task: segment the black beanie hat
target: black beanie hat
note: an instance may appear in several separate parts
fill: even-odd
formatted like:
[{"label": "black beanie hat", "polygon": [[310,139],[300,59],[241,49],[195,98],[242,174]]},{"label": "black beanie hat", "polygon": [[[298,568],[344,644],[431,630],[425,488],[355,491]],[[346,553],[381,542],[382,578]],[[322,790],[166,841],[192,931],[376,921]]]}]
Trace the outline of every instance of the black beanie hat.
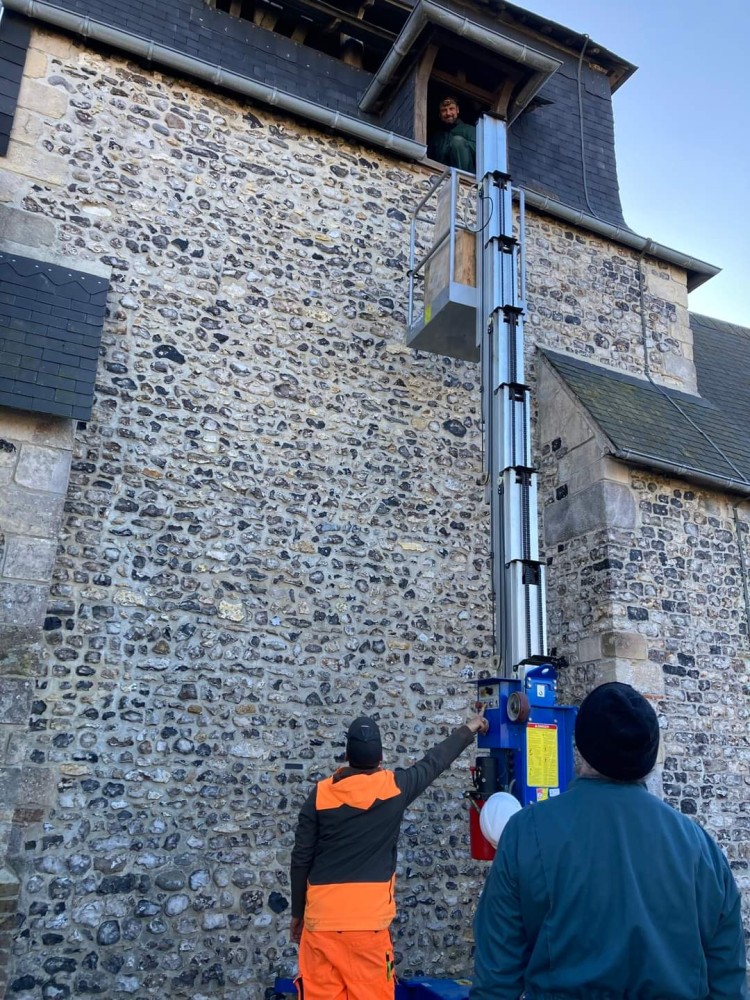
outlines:
[{"label": "black beanie hat", "polygon": [[615,780],[634,781],[643,778],[653,769],[657,757],[660,732],[657,716],[651,704],[629,684],[610,682],[595,688],[584,700],[578,712],[575,725],[575,741],[580,753],[587,763],[601,774]]},{"label": "black beanie hat", "polygon": [[367,717],[359,717],[351,723],[347,733],[346,756],[351,767],[362,769],[376,768],[382,760],[382,744],[380,732],[376,722],[372,719]]}]

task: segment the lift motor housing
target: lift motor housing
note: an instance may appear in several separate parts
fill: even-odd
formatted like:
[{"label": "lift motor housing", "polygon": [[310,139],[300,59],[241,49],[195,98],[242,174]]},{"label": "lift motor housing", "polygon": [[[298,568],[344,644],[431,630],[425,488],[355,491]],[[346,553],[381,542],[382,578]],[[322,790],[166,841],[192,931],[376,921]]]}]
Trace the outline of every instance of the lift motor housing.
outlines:
[{"label": "lift motor housing", "polygon": [[473,788],[468,794],[470,801],[470,836],[471,856],[476,860],[491,860],[496,852],[482,834],[479,822],[481,807],[493,793],[502,791],[512,793],[523,807],[564,792],[574,775],[573,741],[576,707],[557,704],[557,670],[551,662],[543,662],[529,667],[522,680],[497,677],[486,678],[476,681],[478,707],[482,707],[490,729],[478,737],[478,748],[490,752],[477,757],[473,769]]}]

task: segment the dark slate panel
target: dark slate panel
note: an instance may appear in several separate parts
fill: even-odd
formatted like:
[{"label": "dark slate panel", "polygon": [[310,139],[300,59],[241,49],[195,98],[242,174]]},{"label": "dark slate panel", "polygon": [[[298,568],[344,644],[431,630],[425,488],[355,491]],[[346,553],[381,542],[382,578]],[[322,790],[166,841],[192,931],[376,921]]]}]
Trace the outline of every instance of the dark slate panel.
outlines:
[{"label": "dark slate panel", "polygon": [[23,74],[23,65],[13,63],[0,59],[0,87],[4,93],[11,93],[14,86],[17,94]]},{"label": "dark slate panel", "polygon": [[17,15],[10,11],[5,10],[3,16],[0,34],[0,39],[9,44],[22,49],[25,51],[28,47],[30,39],[30,27],[28,21],[24,18]]},{"label": "dark slate panel", "polygon": [[23,66],[26,58],[27,46],[23,46],[15,45],[0,37],[0,62],[17,66]]},{"label": "dark slate panel", "polygon": [[5,10],[0,21],[0,156],[4,156],[7,152],[17,103],[25,60],[30,38],[30,23],[24,18]]},{"label": "dark slate panel", "polygon": [[[615,224],[625,226],[620,199],[615,156],[613,111],[609,94],[599,97],[595,86],[584,86],[582,98],[584,113],[584,145],[582,157],[578,100],[578,87],[573,59],[569,57],[562,68],[551,77],[540,91],[540,95],[553,103],[524,113],[511,127],[509,137],[509,156],[511,173],[516,184],[543,190],[561,202]],[[591,81],[600,75],[584,66],[582,70],[582,81]],[[584,162],[590,206],[586,202],[584,187]]]},{"label": "dark slate panel", "polygon": [[[703,322],[696,338],[696,364],[700,396],[688,394],[664,387],[658,388],[648,381],[547,350],[541,351],[617,449],[638,451],[646,467],[650,458],[667,462],[684,469],[688,478],[691,471],[750,483],[750,439],[746,431],[750,414],[750,394],[746,386],[740,387],[743,362],[750,363],[750,331],[737,328],[719,330]],[[717,357],[733,357],[739,398],[732,399],[724,378],[720,384],[719,366],[708,358],[720,344],[727,352]]]},{"label": "dark slate panel", "polygon": [[[8,85],[7,81],[2,81],[7,85],[4,87],[0,87],[0,113],[9,119],[11,128],[15,114],[20,86],[13,87],[12,85]],[[10,135],[10,127],[7,134]]]},{"label": "dark slate panel", "polygon": [[0,253],[0,405],[84,420],[90,419],[108,283],[106,279],[70,268],[51,264],[19,255]]}]

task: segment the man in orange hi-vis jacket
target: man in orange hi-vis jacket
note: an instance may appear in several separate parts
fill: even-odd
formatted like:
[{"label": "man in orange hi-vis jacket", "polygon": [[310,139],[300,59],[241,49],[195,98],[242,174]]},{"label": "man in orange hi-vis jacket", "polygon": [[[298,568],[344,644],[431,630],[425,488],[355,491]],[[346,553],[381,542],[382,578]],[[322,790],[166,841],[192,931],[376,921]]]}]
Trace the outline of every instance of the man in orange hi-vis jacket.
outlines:
[{"label": "man in orange hi-vis jacket", "polygon": [[487,730],[487,721],[479,714],[427,752],[419,762],[408,768],[393,771],[382,769],[382,741],[376,721],[366,717],[357,718],[348,728],[346,753],[347,765],[316,785],[300,811],[291,863],[292,920],[290,937],[300,945],[297,987],[300,1000],[393,1000],[395,994],[394,955],[389,929],[396,912],[394,894],[398,834],[405,810],[473,741],[477,732]]}]

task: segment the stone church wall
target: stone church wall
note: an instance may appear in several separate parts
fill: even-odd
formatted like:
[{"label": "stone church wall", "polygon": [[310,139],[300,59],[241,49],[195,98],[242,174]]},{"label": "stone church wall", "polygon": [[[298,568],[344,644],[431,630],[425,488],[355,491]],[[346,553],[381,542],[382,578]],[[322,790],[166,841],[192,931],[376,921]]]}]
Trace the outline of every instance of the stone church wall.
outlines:
[{"label": "stone church wall", "polygon": [[[408,763],[467,716],[472,699],[467,679],[492,665],[487,520],[482,481],[477,367],[406,350],[404,340],[409,211],[431,174],[292,120],[35,30],[8,158],[0,171],[0,208],[7,240],[33,255],[50,252],[111,267],[111,294],[92,421],[75,429],[69,483],[44,622],[44,651],[36,656],[30,723],[22,745],[6,731],[1,747],[44,806],[43,816],[26,815],[19,800],[8,824],[8,866],[20,882],[9,995],[24,1000],[88,996],[254,999],[295,964],[288,938],[288,862],[297,810],[312,781],[335,767],[347,720],[363,711],[380,715],[389,763]],[[580,666],[579,644],[603,631],[637,633],[673,671],[664,686],[665,788],[675,802],[694,801],[700,819],[705,799],[690,794],[702,708],[727,695],[714,656],[738,664],[738,622],[727,626],[728,642],[708,642],[699,663],[681,663],[695,636],[676,633],[683,597],[667,612],[656,594],[588,590],[579,542],[567,561],[555,554],[550,571],[551,632],[572,663],[570,693],[581,695],[607,650]],[[469,752],[408,812],[401,842],[396,950],[400,973],[457,974],[470,966],[470,918],[484,870],[468,858],[465,790]],[[638,372],[637,256],[546,218],[529,217],[529,339]],[[656,376],[688,388],[693,382],[683,274],[648,261],[647,284]],[[630,548],[644,547],[634,534],[674,529],[652,512],[627,529]],[[704,816],[737,840],[717,795]],[[634,482],[624,487],[655,504],[665,487]],[[655,617],[632,628],[627,609],[632,603]],[[604,526],[594,544],[613,545]]]}]

